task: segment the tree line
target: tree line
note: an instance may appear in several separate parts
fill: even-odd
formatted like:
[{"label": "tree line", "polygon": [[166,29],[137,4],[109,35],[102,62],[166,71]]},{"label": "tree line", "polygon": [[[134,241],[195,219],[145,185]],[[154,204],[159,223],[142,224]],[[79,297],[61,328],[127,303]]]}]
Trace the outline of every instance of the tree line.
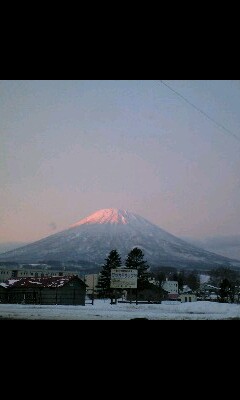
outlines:
[{"label": "tree line", "polygon": [[240,292],[240,270],[235,270],[228,268],[220,267],[209,272],[210,278],[210,283],[216,285],[219,289],[219,302],[223,303],[228,302],[234,303],[235,301],[239,302]]},{"label": "tree line", "polygon": [[[116,249],[111,250],[102,267],[99,278],[97,287],[99,291],[100,296],[104,297],[108,297],[112,298],[114,291],[111,287],[111,270],[114,269],[123,267],[121,257]],[[149,279],[149,272],[148,274],[149,266],[146,260],[144,260],[144,254],[142,250],[136,247],[129,252],[127,256],[124,264],[124,268],[132,269],[136,269],[138,271],[137,286],[137,290],[141,291],[150,287]]]}]

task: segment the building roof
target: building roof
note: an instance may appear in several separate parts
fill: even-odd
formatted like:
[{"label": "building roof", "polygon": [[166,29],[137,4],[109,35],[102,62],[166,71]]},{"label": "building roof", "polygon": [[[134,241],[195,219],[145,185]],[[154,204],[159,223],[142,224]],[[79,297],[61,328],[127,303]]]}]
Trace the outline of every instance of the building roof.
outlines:
[{"label": "building roof", "polygon": [[179,297],[178,293],[168,293],[167,297],[168,295],[168,299],[178,299],[178,295]]},{"label": "building roof", "polygon": [[71,281],[76,279],[80,281],[82,285],[86,286],[86,284],[77,276],[62,276],[58,277],[41,277],[39,278],[27,277],[12,279],[10,279],[4,282],[0,283],[0,287],[1,286],[5,288],[16,287],[24,287],[35,288],[39,287],[44,288],[56,288],[65,286],[65,285]]},{"label": "building roof", "polygon": [[183,289],[182,289],[181,293],[186,294],[192,292],[192,289],[187,285],[183,285]]}]

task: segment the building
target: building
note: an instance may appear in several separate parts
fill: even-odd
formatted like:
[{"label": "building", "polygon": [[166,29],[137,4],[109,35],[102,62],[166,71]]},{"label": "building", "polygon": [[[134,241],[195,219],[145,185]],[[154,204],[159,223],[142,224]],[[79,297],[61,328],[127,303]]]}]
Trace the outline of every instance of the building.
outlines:
[{"label": "building", "polygon": [[218,297],[220,289],[219,287],[212,285],[207,282],[200,284],[200,289],[199,293],[202,300],[216,300]]},{"label": "building", "polygon": [[75,271],[54,270],[46,268],[42,268],[36,269],[36,267],[33,268],[16,268],[12,269],[8,268],[1,268],[0,271],[0,282],[5,282],[5,281],[10,279],[32,277],[36,278],[41,277],[49,277],[54,276],[56,277],[66,275],[71,276],[76,275],[80,277],[82,276]]},{"label": "building", "polygon": [[12,303],[23,304],[43,304],[45,305],[50,304],[73,305],[85,305],[86,289],[86,284],[77,276],[63,276],[61,277],[21,278],[11,279],[4,282],[0,283],[0,302],[14,304]]},{"label": "building", "polygon": [[87,294],[93,294],[93,291],[95,296],[98,293],[99,289],[97,286],[98,285],[99,273],[97,275],[97,273],[95,274],[86,274],[83,279],[86,285],[87,285],[86,292],[87,290]]},{"label": "building", "polygon": [[178,283],[177,281],[173,281],[167,280],[162,282],[162,287],[167,293],[167,299],[170,300],[177,300],[178,298],[179,291],[178,290]]},{"label": "building", "polygon": [[166,291],[171,294],[178,294],[178,283],[177,281],[173,281],[167,280],[162,282],[162,288]]},{"label": "building", "polygon": [[197,296],[194,294],[187,293],[183,293],[179,295],[179,301],[180,299],[181,303],[188,302],[192,302],[197,301]]},{"label": "building", "polygon": [[1,268],[0,271],[0,282],[5,282],[7,280],[12,278],[13,276],[13,270],[9,269]]}]

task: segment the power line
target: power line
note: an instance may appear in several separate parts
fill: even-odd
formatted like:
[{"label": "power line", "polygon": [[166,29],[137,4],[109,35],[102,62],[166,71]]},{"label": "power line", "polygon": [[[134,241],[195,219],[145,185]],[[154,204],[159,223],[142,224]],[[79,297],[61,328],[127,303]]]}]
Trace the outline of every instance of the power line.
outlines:
[{"label": "power line", "polygon": [[227,128],[218,122],[210,116],[205,112],[191,102],[185,97],[180,93],[172,88],[171,86],[167,84],[162,80],[156,82],[160,82],[177,95],[181,98],[187,103],[195,109],[202,114],[212,122],[216,125],[222,129],[226,132],[230,134],[236,139],[240,141],[240,138]]}]

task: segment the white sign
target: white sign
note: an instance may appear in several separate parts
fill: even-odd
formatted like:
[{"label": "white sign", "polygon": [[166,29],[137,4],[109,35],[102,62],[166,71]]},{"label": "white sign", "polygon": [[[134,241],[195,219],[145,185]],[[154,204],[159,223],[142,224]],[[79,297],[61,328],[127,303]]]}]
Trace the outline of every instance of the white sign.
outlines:
[{"label": "white sign", "polygon": [[111,280],[110,287],[113,288],[124,288],[122,289],[129,288],[137,288],[137,281],[138,271],[137,269],[119,268],[117,269],[112,269],[111,272]]}]

